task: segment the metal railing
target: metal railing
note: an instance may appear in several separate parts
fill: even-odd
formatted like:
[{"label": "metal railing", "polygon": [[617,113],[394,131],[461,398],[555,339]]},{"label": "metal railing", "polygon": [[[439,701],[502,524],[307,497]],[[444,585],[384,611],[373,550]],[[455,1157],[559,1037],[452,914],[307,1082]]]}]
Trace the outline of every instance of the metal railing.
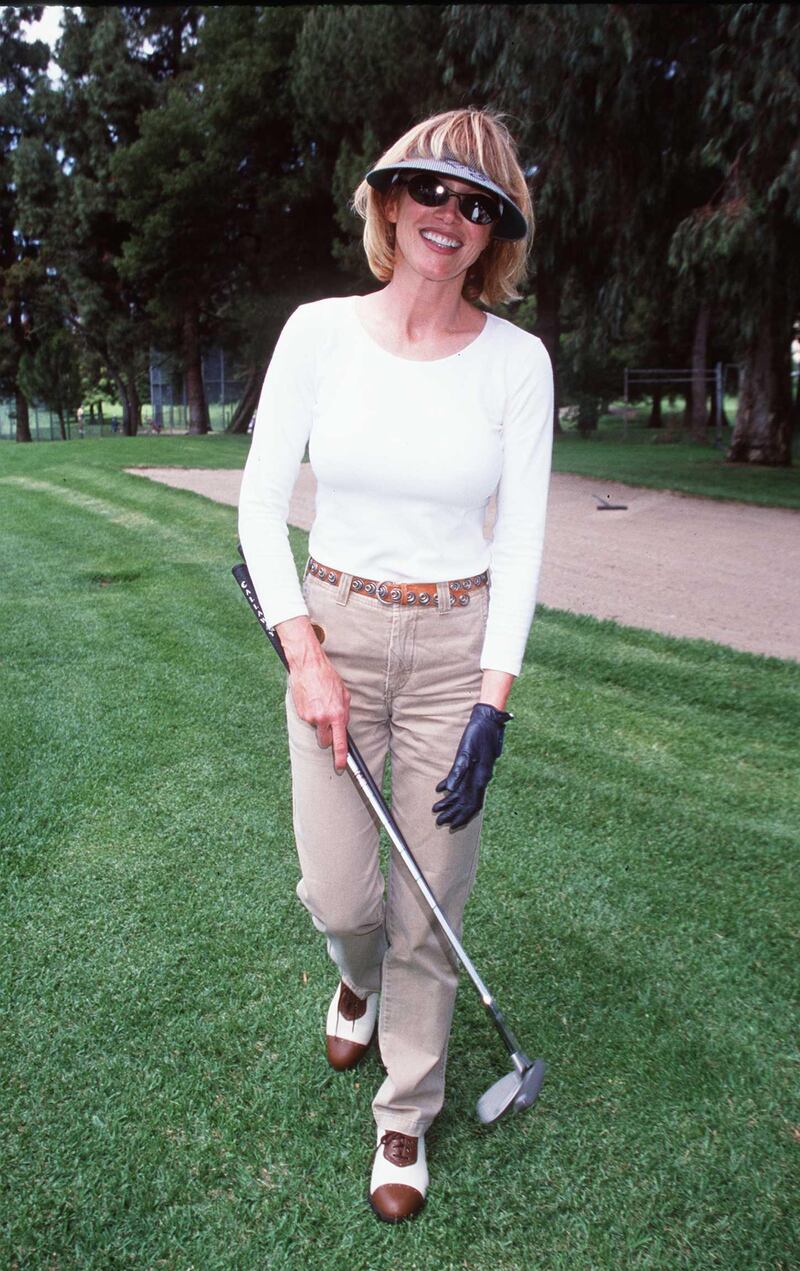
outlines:
[{"label": "metal railing", "polygon": [[[628,422],[631,411],[630,404],[630,391],[633,387],[646,385],[660,386],[671,385],[680,386],[696,382],[696,374],[692,368],[633,368],[625,367],[624,372],[624,394],[623,439],[627,439]],[[715,367],[702,373],[703,384],[714,389],[715,407],[715,442],[718,446],[722,444],[722,423],[724,412],[724,380],[726,371],[739,368],[733,365],[725,367],[719,361]]]}]

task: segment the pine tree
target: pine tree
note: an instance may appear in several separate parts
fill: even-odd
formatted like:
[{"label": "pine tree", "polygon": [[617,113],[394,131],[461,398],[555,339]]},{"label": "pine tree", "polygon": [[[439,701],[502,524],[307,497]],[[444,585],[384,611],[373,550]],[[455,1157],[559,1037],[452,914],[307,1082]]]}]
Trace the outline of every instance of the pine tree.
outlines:
[{"label": "pine tree", "polygon": [[234,6],[207,10],[197,28],[197,42],[191,58],[169,84],[157,108],[143,114],[138,141],[117,153],[112,170],[131,231],[122,250],[122,275],[148,295],[147,310],[162,347],[181,351],[187,382],[191,431],[205,431],[208,425],[200,371],[202,349],[214,339],[257,361],[260,381],[269,347],[270,310],[283,310],[286,294],[299,289],[295,277],[307,281],[316,259],[313,245],[318,238],[298,192],[287,83],[290,61],[304,11],[292,8]]},{"label": "pine tree", "polygon": [[331,280],[333,291],[347,285],[370,289],[377,285],[368,268],[362,247],[362,223],[348,206],[354,190],[385,149],[414,124],[429,115],[460,104],[460,88],[455,83],[445,87],[439,54],[446,30],[446,7],[425,5],[313,6],[306,17],[293,60],[291,86],[294,108],[294,130],[304,191],[316,206],[319,224],[327,238],[326,251],[339,264],[340,276]]},{"label": "pine tree", "polygon": [[[578,5],[452,5],[445,54],[462,79],[472,73],[474,90],[510,115],[531,180],[536,219],[531,286],[536,300],[535,332],[543,339],[554,363],[558,388],[562,358],[570,356],[563,369],[572,388],[591,398],[595,369],[604,356],[611,362],[631,312],[654,317],[655,329],[641,339],[652,348],[659,328],[670,325],[674,284],[667,263],[669,240],[677,220],[696,204],[698,165],[688,163],[696,135],[696,116],[705,89],[704,64],[722,6]],[[568,345],[563,345],[565,298],[572,314]],[[710,188],[711,175],[705,172],[700,197]],[[679,361],[685,366],[691,337],[687,331],[687,346]],[[637,304],[643,292],[658,303]]]},{"label": "pine tree", "polygon": [[774,465],[791,464],[791,403],[790,348],[800,287],[800,13],[791,5],[727,5],[725,27],[711,57],[708,89],[702,106],[703,158],[723,174],[714,196],[695,209],[677,228],[672,246],[672,259],[683,272],[694,271],[713,285],[716,302],[736,314],[742,370],[738,413],[728,456],[734,462]]},{"label": "pine tree", "polygon": [[157,84],[119,8],[103,7],[65,10],[56,56],[62,75],[60,83],[48,90],[40,127],[31,130],[18,149],[16,168],[24,226],[37,237],[43,258],[59,290],[65,318],[90,353],[107,367],[123,407],[123,431],[134,435],[139,427],[141,411],[139,386],[145,374],[149,342],[142,296],[120,276],[119,265],[120,250],[130,229],[120,210],[120,199],[112,178],[111,161],[116,150],[136,140],[140,114],[156,100]]},{"label": "pine tree", "polygon": [[41,281],[36,265],[37,245],[20,231],[18,199],[14,170],[14,155],[31,121],[36,90],[41,85],[49,60],[49,51],[43,41],[27,42],[20,33],[22,25],[41,18],[42,6],[7,6],[0,9],[0,293],[4,320],[0,327],[0,386],[15,397],[17,441],[31,441],[28,412],[28,401],[19,378],[20,363],[28,346],[33,295]]}]

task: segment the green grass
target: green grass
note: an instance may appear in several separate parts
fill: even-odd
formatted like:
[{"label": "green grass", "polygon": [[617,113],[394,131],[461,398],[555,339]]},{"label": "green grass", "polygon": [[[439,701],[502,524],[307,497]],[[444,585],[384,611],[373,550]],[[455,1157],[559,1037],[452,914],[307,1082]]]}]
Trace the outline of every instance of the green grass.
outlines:
[{"label": "green grass", "polygon": [[[372,1134],[370,1102],[381,1076],[373,1057],[356,1074],[334,1075],[324,1064],[320,1029],[336,977],[297,899],[280,668],[230,577],[236,541],[234,510],[123,474],[126,463],[239,466],[247,440],[156,438],[0,449],[3,923],[0,1266],[55,1269],[380,1268],[582,1271],[587,1268],[776,1269],[796,1266],[798,1151],[796,999],[799,666],[545,610],[536,622],[512,705],[516,716],[490,795],[481,866],[466,925],[466,945],[530,1052],[548,1057],[550,1073],[536,1109],[488,1132],[474,1121],[474,1100],[507,1063],[468,983],[460,991],[450,1054],[448,1102],[429,1139],[432,1185],[426,1214],[397,1230],[377,1224],[364,1202]],[[306,539],[292,534],[299,560]]]},{"label": "green grass", "polygon": [[[585,441],[571,427],[556,439],[553,463],[555,471],[707,497],[736,500],[766,506],[800,509],[800,465],[779,469],[727,464],[724,450],[677,440],[664,443],[662,434],[649,430],[641,422],[630,425],[625,435],[620,417],[604,416],[597,434]],[[72,440],[68,447],[77,453],[59,460],[71,467],[111,463],[114,468],[148,463],[200,467],[242,467],[247,453],[250,438],[216,432],[210,437],[194,438],[182,435],[124,437],[117,435]],[[16,443],[0,444],[0,465],[14,470]],[[121,447],[108,455],[96,446]],[[667,436],[679,436],[668,427]],[[154,441],[156,450],[147,449]]]},{"label": "green grass", "polygon": [[710,429],[708,446],[686,441],[676,423],[671,423],[667,415],[664,430],[650,430],[641,416],[626,428],[619,416],[603,416],[597,433],[585,440],[572,426],[556,439],[553,462],[554,471],[719,499],[729,499],[767,506],[800,508],[800,453],[796,449],[794,467],[772,468],[727,463],[725,457],[730,432],[725,432],[721,449],[716,447]]}]

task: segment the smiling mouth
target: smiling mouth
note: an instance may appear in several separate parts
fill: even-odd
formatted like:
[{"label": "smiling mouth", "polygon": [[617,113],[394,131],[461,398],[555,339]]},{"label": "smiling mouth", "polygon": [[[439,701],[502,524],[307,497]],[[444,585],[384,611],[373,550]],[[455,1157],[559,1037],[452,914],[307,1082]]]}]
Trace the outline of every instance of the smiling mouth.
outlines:
[{"label": "smiling mouth", "polygon": [[460,248],[462,245],[460,240],[452,238],[444,234],[429,230],[420,231],[422,238],[437,247],[451,250]]}]

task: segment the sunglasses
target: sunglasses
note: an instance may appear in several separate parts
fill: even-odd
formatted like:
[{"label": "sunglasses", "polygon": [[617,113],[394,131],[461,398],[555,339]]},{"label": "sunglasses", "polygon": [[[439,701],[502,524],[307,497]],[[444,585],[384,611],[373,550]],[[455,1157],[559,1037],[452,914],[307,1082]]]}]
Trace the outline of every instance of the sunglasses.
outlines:
[{"label": "sunglasses", "polygon": [[470,192],[461,194],[453,192],[438,177],[421,174],[400,181],[407,189],[412,199],[419,204],[426,207],[440,207],[445,205],[451,197],[457,200],[460,213],[469,223],[483,226],[493,224],[501,219],[502,209],[497,200],[486,194]]}]

